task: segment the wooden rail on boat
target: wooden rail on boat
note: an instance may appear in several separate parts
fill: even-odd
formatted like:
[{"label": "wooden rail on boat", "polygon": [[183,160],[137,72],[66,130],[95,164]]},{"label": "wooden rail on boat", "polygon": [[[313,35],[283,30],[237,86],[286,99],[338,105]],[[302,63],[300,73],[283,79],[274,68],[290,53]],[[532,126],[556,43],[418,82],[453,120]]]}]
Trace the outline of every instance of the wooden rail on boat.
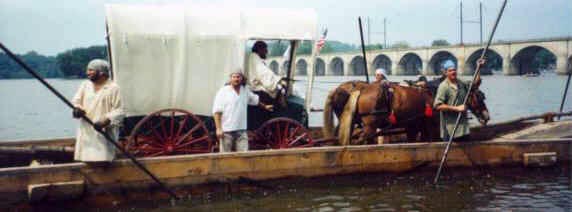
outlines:
[{"label": "wooden rail on boat", "polygon": [[[242,178],[257,180],[263,180],[294,176],[308,177],[366,172],[402,172],[425,166],[437,166],[445,143],[421,143],[323,147],[256,151],[240,153],[220,153],[144,158],[140,160],[147,168],[170,186],[193,185],[217,181],[226,182]],[[57,185],[68,182],[84,182],[85,192],[90,193],[100,188],[113,189],[127,189],[148,188],[155,185],[126,159],[115,160],[110,167],[92,167],[82,163],[77,163],[8,168],[0,169],[0,193],[15,193],[26,197],[27,190],[36,185],[46,185],[53,188]],[[569,162],[572,138],[562,139],[523,140],[489,141],[465,143],[454,143],[447,165],[452,167],[463,166],[467,167],[478,166],[521,165],[525,160],[525,154],[536,153],[550,153],[558,162]]]}]

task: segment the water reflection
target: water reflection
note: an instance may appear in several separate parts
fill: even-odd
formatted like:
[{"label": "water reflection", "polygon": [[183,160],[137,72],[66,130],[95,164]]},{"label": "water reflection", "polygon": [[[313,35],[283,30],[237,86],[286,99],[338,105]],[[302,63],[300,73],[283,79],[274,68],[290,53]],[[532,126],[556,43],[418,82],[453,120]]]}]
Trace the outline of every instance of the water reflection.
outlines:
[{"label": "water reflection", "polygon": [[[309,179],[290,179],[265,182],[263,186],[273,189],[250,189],[237,191],[231,194],[209,194],[208,199],[193,199],[178,206],[169,208],[174,211],[185,210],[248,211],[402,211],[493,211],[501,210],[520,211],[572,211],[572,192],[569,187],[570,181],[570,171],[566,166],[560,167],[529,169],[513,168],[475,170],[471,169],[452,169],[449,174],[444,176],[440,186],[436,187],[430,183],[434,173],[430,170],[402,175],[365,174]],[[166,209],[156,205],[155,208],[137,208],[157,211]]]}]

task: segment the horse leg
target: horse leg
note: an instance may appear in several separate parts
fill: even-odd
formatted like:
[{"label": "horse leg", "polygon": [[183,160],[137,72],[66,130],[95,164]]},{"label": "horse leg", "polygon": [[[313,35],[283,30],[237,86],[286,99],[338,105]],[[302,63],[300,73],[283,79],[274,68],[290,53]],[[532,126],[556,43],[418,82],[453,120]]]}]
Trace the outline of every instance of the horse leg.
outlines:
[{"label": "horse leg", "polygon": [[360,145],[361,144],[367,144],[374,139],[376,139],[376,127],[375,127],[371,125],[364,124],[363,131],[358,141]]},{"label": "horse leg", "polygon": [[420,128],[421,135],[420,136],[420,141],[425,142],[431,141],[433,135],[431,135],[431,123],[429,119],[428,118],[424,118],[422,123],[423,123],[421,127]]},{"label": "horse leg", "polygon": [[419,129],[417,122],[412,123],[414,124],[410,124],[404,129],[406,130],[407,142],[413,142],[417,141],[417,135],[418,135],[420,130]]}]

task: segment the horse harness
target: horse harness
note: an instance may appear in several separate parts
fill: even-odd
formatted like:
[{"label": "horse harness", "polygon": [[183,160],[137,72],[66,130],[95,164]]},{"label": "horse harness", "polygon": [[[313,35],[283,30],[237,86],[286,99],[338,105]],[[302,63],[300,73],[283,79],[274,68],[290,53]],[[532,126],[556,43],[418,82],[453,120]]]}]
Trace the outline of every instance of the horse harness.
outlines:
[{"label": "horse harness", "polygon": [[391,82],[382,82],[380,86],[381,91],[377,97],[378,101],[376,104],[380,104],[387,103],[380,110],[376,110],[366,113],[360,113],[357,115],[361,116],[380,115],[384,115],[389,114],[387,117],[388,120],[392,125],[397,123],[397,121],[395,115],[392,110],[391,106],[393,99],[394,94],[394,90],[391,86]]},{"label": "horse harness", "polygon": [[[381,110],[376,110],[366,113],[359,113],[358,116],[381,115],[385,115],[389,125],[388,127],[397,124],[397,118],[392,108],[392,104],[394,96],[394,89],[391,84],[391,82],[383,82],[380,87],[381,91],[378,97],[378,104],[383,104],[383,100],[385,100],[385,107],[382,107]],[[433,117],[433,110],[431,105],[426,105],[425,110],[422,116],[429,117]],[[405,120],[403,121],[406,122],[418,118],[418,115]]]}]

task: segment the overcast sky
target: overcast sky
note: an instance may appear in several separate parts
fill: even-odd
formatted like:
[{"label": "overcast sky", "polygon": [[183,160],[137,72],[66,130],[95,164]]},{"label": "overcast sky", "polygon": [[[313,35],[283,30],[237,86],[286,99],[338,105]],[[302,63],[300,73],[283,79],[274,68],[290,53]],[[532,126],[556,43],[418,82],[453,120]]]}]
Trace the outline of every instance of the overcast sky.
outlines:
[{"label": "overcast sky", "polygon": [[[390,44],[399,41],[405,41],[415,46],[427,46],[435,39],[445,39],[452,43],[459,43],[459,0],[351,0],[346,1],[320,0],[246,0],[242,1],[220,0],[155,1],[147,0],[60,0],[54,1],[32,0],[0,0],[0,41],[17,53],[23,53],[33,50],[46,55],[54,55],[67,49],[104,44],[104,3],[165,3],[188,2],[223,4],[234,6],[269,8],[313,8],[317,11],[320,26],[329,28],[328,40],[336,40],[358,44],[359,40],[357,16],[369,16],[371,21],[371,43],[383,43],[383,18],[387,17],[387,39]],[[504,40],[572,36],[572,0],[510,0],[495,38]],[[487,37],[502,2],[501,0],[483,0],[484,7],[485,37]],[[477,21],[479,16],[478,11],[479,0],[463,0],[464,18],[469,21]],[[479,24],[467,23],[464,28],[465,42],[479,42]]]}]

